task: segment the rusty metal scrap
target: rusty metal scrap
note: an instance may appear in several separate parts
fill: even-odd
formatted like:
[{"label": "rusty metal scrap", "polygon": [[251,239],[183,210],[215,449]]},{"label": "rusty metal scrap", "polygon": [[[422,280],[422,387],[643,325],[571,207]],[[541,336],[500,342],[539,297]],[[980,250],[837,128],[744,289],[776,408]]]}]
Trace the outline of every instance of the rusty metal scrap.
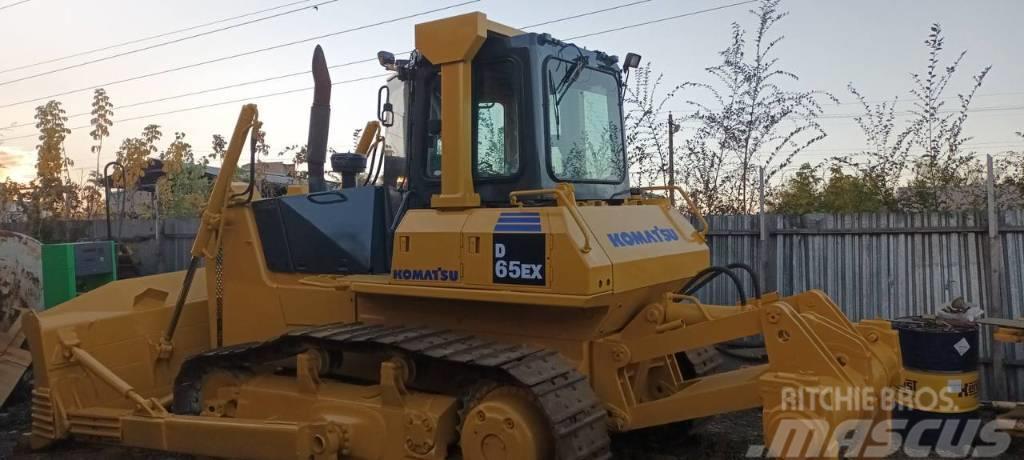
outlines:
[{"label": "rusty metal scrap", "polygon": [[0,405],[4,402],[21,380],[31,361],[30,353],[22,348],[25,338],[21,331],[21,317],[28,310],[38,310],[42,308],[42,285],[41,244],[36,240],[23,234],[0,230]]}]

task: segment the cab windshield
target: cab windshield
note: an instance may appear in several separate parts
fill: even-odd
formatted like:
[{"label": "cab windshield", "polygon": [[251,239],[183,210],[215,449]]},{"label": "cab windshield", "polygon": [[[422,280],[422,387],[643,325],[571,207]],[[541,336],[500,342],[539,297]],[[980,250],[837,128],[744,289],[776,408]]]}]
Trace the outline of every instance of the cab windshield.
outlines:
[{"label": "cab windshield", "polygon": [[545,68],[548,82],[546,86],[547,97],[548,149],[552,174],[556,180],[572,182],[621,182],[625,173],[625,166],[618,82],[613,74],[585,66],[583,61],[570,61],[559,59],[549,59]]}]

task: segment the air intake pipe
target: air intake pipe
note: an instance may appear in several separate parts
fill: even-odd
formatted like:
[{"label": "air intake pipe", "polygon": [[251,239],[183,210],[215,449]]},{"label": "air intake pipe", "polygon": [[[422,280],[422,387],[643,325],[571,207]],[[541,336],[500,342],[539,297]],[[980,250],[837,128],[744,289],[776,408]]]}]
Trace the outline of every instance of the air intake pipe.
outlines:
[{"label": "air intake pipe", "polygon": [[312,72],[314,79],[314,99],[311,109],[307,144],[309,188],[310,193],[326,191],[326,185],[324,175],[324,164],[326,160],[327,145],[330,122],[330,105],[332,85],[329,72],[321,45],[317,45],[314,52],[312,63]]}]

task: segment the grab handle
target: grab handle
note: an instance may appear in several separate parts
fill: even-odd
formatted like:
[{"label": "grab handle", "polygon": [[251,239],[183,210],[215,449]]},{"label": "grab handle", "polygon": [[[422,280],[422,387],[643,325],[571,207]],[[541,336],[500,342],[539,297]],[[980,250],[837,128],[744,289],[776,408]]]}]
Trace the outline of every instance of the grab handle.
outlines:
[{"label": "grab handle", "polygon": [[339,191],[326,191],[307,195],[307,199],[312,203],[321,205],[328,204],[341,203],[347,201],[347,197]]},{"label": "grab handle", "polygon": [[657,186],[640,187],[639,191],[656,191],[673,190],[678,191],[683,198],[687,205],[689,212],[697,218],[701,226],[701,230],[695,230],[694,234],[700,236],[701,240],[705,240],[706,235],[708,232],[709,226],[704,216],[692,200],[689,194],[681,187],[677,185],[672,186],[662,185]]},{"label": "grab handle", "polygon": [[565,207],[584,237],[584,244],[580,251],[588,254],[591,250],[591,244],[588,230],[584,223],[574,199],[570,199],[569,195],[563,188],[553,188],[549,189],[541,189],[514,191],[509,194],[510,204],[514,206],[522,206],[519,197],[526,196],[554,195],[559,206]]}]

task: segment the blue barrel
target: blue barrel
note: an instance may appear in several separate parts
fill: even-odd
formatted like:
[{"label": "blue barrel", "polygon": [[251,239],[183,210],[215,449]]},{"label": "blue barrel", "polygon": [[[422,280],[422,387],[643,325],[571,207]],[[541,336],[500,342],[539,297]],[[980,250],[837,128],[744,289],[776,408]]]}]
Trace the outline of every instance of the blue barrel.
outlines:
[{"label": "blue barrel", "polygon": [[935,448],[943,429],[953,434],[953,439],[943,440],[945,444],[969,446],[973,443],[976,433],[964,430],[970,420],[979,419],[978,327],[976,323],[927,316],[904,317],[892,321],[893,328],[898,331],[903,367],[904,380],[900,399],[893,412],[893,421],[904,420],[907,428],[896,431],[903,435],[905,441],[913,428],[925,420],[939,420],[941,427],[922,431],[918,443],[923,447]]}]

